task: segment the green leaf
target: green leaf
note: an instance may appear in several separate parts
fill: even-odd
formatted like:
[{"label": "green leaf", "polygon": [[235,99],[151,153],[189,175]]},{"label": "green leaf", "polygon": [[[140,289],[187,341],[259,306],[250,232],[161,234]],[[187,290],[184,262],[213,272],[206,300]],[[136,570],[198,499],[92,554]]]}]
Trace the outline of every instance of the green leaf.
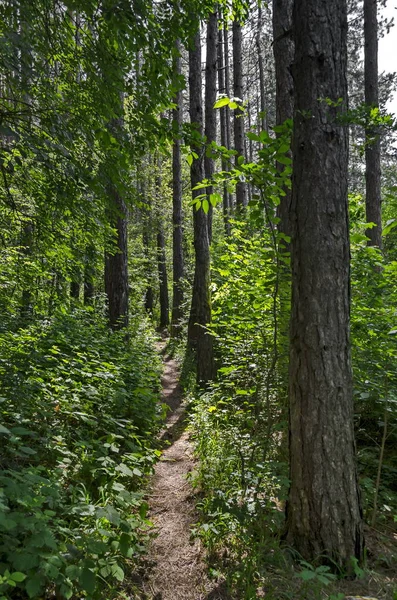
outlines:
[{"label": "green leaf", "polygon": [[396,227],[397,227],[397,219],[391,219],[387,221],[385,226],[382,232],[382,236],[385,236]]},{"label": "green leaf", "polygon": [[193,162],[193,156],[192,154],[188,154],[186,158],[188,165],[191,166]]},{"label": "green leaf", "polygon": [[115,578],[117,581],[122,582],[124,579],[124,572],[122,568],[118,565],[113,565],[112,568],[112,574]]},{"label": "green leaf", "polygon": [[11,434],[11,431],[2,425],[0,423],[0,433],[7,434]]},{"label": "green leaf", "polygon": [[213,108],[215,109],[224,107],[225,106],[229,105],[230,101],[231,100],[227,97],[220,97],[215,103]]},{"label": "green leaf", "polygon": [[79,582],[81,586],[88,594],[92,594],[95,591],[96,587],[97,578],[95,573],[88,568],[84,568],[81,573],[79,578]]},{"label": "green leaf", "polygon": [[16,582],[21,582],[25,580],[27,576],[24,573],[20,572],[15,572],[10,575],[10,577],[11,579]]},{"label": "green leaf", "polygon": [[207,199],[204,199],[202,202],[202,207],[205,214],[207,214],[209,210],[209,203]]},{"label": "green leaf", "polygon": [[29,597],[30,598],[34,598],[38,596],[41,592],[45,583],[45,577],[40,574],[36,574],[26,582],[26,591]]},{"label": "green leaf", "polygon": [[128,466],[123,463],[122,463],[116,467],[115,470],[121,473],[126,476],[132,477],[133,476],[133,472]]}]

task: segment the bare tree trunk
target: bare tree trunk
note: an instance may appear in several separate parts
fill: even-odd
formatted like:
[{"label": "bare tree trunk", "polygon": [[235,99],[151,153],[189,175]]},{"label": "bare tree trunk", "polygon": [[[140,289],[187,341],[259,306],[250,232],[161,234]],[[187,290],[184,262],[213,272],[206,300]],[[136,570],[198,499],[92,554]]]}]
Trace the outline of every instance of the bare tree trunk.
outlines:
[{"label": "bare tree trunk", "polygon": [[258,56],[259,79],[260,97],[260,120],[261,130],[267,130],[266,102],[265,87],[265,78],[264,59],[262,45],[261,41],[262,37],[263,20],[262,13],[262,7],[258,4],[258,20],[257,25],[256,44]]},{"label": "bare tree trunk", "polygon": [[168,286],[168,282],[166,262],[165,242],[164,231],[161,224],[159,222],[157,236],[157,259],[158,263],[159,285],[160,313],[160,321],[159,325],[160,329],[164,329],[168,327],[169,323],[169,307]]},{"label": "bare tree trunk", "polygon": [[292,210],[294,228],[292,242],[292,300],[290,370],[290,471],[291,485],[287,509],[288,542],[307,560],[333,561],[344,569],[352,570],[351,557],[362,559],[364,541],[355,456],[351,364],[349,330],[349,240],[347,195],[348,129],[338,124],[338,116],[345,108],[329,106],[319,98],[343,99],[346,107],[347,93],[346,68],[347,56],[346,41],[347,21],[345,0],[301,0],[294,5],[294,38],[296,46],[294,78],[296,98],[295,102],[293,148],[294,163]]},{"label": "bare tree trunk", "polygon": [[110,222],[115,230],[115,249],[106,251],[105,256],[105,290],[108,300],[108,305],[109,323],[112,329],[116,330],[128,326],[128,259],[127,236],[127,209],[124,201],[113,183],[109,185],[109,202],[110,200],[109,215]]},{"label": "bare tree trunk", "polygon": [[[173,115],[174,132],[172,169],[173,175],[173,221],[173,295],[172,312],[171,333],[172,337],[178,337],[181,332],[181,324],[183,317],[183,308],[184,297],[182,283],[184,275],[184,266],[182,217],[182,180],[181,157],[181,145],[180,132],[182,124],[182,92],[180,89],[176,94]],[[181,46],[179,40],[177,43],[177,55],[174,59],[174,74],[178,77],[181,73],[181,59],[180,54]]]},{"label": "bare tree trunk", "polygon": [[95,255],[95,249],[89,246],[86,250],[85,256],[84,275],[84,305],[87,306],[91,304],[93,300],[95,291],[94,284],[94,280],[95,272],[93,264]]},{"label": "bare tree trunk", "polygon": [[[366,219],[368,223],[375,223],[376,227],[367,229],[368,245],[382,248],[382,225],[381,202],[381,176],[380,153],[380,138],[375,129],[369,128],[366,132],[365,158],[366,164]],[[377,10],[377,0],[364,0],[364,66],[365,100],[366,105],[371,108],[379,106],[378,79],[378,33]]]},{"label": "bare tree trunk", "polygon": [[[225,92],[227,97],[230,97],[230,63],[229,40],[229,35],[226,22],[224,24],[223,36],[224,40],[224,51],[225,73]],[[231,126],[230,111],[229,106],[226,106],[225,111],[225,117],[226,137],[227,143],[226,145],[227,149],[231,149],[232,145],[231,136]],[[229,208],[229,216],[233,215],[234,210],[234,206],[233,195],[229,191],[229,200],[228,204]]]},{"label": "bare tree trunk", "polygon": [[[205,327],[211,322],[210,279],[210,254],[208,234],[208,219],[202,208],[198,210],[193,206],[194,241],[195,255],[195,267],[191,309],[188,330],[188,347],[196,351],[197,355],[197,381],[202,384],[208,382],[213,376],[213,338],[205,332]],[[194,46],[189,52],[189,83],[190,105],[190,120],[201,138],[203,131],[203,119],[201,73],[201,52],[200,33],[198,29],[194,41]],[[191,184],[193,188],[204,178],[202,151],[199,144],[194,148],[199,158],[193,160],[191,167]],[[193,198],[200,194],[200,190],[192,190]]]},{"label": "bare tree trunk", "polygon": [[[243,100],[243,69],[242,46],[242,25],[237,20],[233,20],[233,85],[234,97]],[[234,147],[237,152],[235,161],[236,167],[238,164],[238,158],[244,155],[244,113],[239,109],[234,110]],[[246,186],[244,182],[238,182],[236,186],[236,207],[239,212],[246,206],[247,202]]]},{"label": "bare tree trunk", "polygon": [[[220,94],[226,94],[225,79],[225,63],[224,58],[223,35],[222,30],[220,28],[218,34],[218,86]],[[230,209],[229,202],[229,193],[225,182],[223,185],[223,216],[225,232],[226,235],[230,235],[230,230],[229,213]],[[228,115],[226,111],[227,107],[220,108],[220,140],[222,146],[228,148],[227,129],[227,123]],[[223,157],[222,159],[222,170],[226,171],[228,167],[227,162]]]},{"label": "bare tree trunk", "polygon": [[[206,179],[212,179],[214,172],[214,160],[211,156],[209,147],[211,143],[216,141],[216,131],[217,127],[216,112],[213,107],[216,101],[217,56],[217,44],[218,22],[217,12],[215,10],[209,17],[207,25],[206,50],[205,100],[205,133],[207,148],[204,160],[204,170]],[[208,235],[210,244],[212,239],[212,217],[213,209],[210,203],[208,215]],[[213,186],[207,186],[207,195],[213,194]]]},{"label": "bare tree trunk", "polygon": [[[294,97],[294,87],[292,75],[292,66],[294,58],[294,44],[292,40],[292,14],[293,0],[273,0],[273,38],[274,36],[273,48],[275,63],[276,85],[276,124],[279,125],[283,123],[288,119],[293,119]],[[280,219],[278,227],[279,231],[289,236],[291,233],[290,214],[291,206],[291,189],[285,188],[285,195],[278,206],[277,215]],[[283,165],[277,164],[280,170],[284,169]]]}]

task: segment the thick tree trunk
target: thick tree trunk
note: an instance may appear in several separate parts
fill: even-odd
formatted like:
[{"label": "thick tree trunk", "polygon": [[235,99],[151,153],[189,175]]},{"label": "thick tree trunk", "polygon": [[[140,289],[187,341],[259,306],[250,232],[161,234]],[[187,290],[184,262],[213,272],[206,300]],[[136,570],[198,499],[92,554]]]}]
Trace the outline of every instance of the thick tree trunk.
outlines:
[{"label": "thick tree trunk", "polygon": [[[376,227],[367,229],[366,234],[369,238],[368,245],[382,247],[382,225],[381,202],[381,175],[380,152],[380,137],[373,129],[366,129],[365,159],[366,163],[366,219],[368,223],[375,223]],[[364,58],[365,104],[371,107],[379,107],[378,80],[378,33],[377,10],[377,0],[364,0],[364,41],[365,45]]]},{"label": "thick tree trunk", "polygon": [[[236,20],[234,20],[232,29],[233,33],[233,87],[234,97],[243,100],[243,70],[242,47],[242,25]],[[237,152],[235,161],[236,167],[238,164],[238,158],[244,155],[244,113],[239,109],[234,110],[234,147]],[[236,207],[239,212],[245,207],[247,203],[246,184],[240,181],[236,186]]]},{"label": "thick tree trunk", "polygon": [[[216,11],[210,15],[207,25],[206,50],[205,98],[205,133],[207,148],[204,160],[205,179],[212,179],[214,172],[214,159],[211,157],[209,147],[211,143],[216,141],[216,133],[217,127],[216,112],[213,107],[216,101],[217,58],[218,17]],[[208,214],[208,235],[210,244],[212,239],[212,215],[213,211],[211,203]],[[208,195],[213,194],[213,186],[208,186],[206,191]]]},{"label": "thick tree trunk", "polygon": [[158,263],[159,285],[160,313],[160,321],[159,325],[160,329],[164,329],[168,327],[169,323],[169,307],[168,284],[167,269],[166,262],[165,241],[164,232],[161,224],[159,223],[157,235],[157,259]]},{"label": "thick tree trunk", "polygon": [[[208,219],[202,208],[198,210],[193,206],[194,241],[195,255],[195,267],[191,309],[188,330],[188,347],[196,351],[197,355],[197,381],[202,384],[208,382],[213,376],[213,338],[205,332],[205,327],[211,322],[210,279],[210,254],[208,234]],[[189,83],[190,105],[190,119],[198,134],[202,137],[203,129],[202,88],[201,81],[201,51],[200,34],[198,30],[194,40],[194,46],[189,52]],[[193,189],[204,177],[203,162],[201,148],[199,144],[194,149],[198,155],[191,165],[191,184]],[[200,190],[192,190],[193,198],[200,194]]]},{"label": "thick tree trunk", "polygon": [[[273,48],[275,63],[276,85],[276,125],[284,123],[288,119],[293,119],[294,95],[294,88],[292,74],[292,66],[294,58],[294,44],[292,40],[292,14],[293,0],[273,0],[273,38],[274,36]],[[290,216],[291,204],[291,191],[287,187],[285,190],[286,195],[282,197],[277,212],[280,222],[278,226],[279,231],[289,236],[291,233]],[[284,166],[279,164],[278,169],[283,170]]]},{"label": "thick tree trunk", "polygon": [[116,330],[128,326],[128,258],[127,235],[127,209],[123,199],[113,184],[109,185],[109,216],[110,222],[115,230],[115,249],[105,253],[105,290],[108,300],[108,305],[109,323],[112,329]]},{"label": "thick tree trunk", "polygon": [[349,243],[347,189],[348,145],[347,128],[338,124],[338,115],[343,108],[334,108],[318,99],[325,98],[347,100],[346,64],[346,36],[347,24],[345,0],[301,0],[294,5],[294,38],[296,46],[294,78],[296,99],[295,103],[293,152],[294,164],[292,210],[294,228],[292,242],[292,301],[290,371],[290,454],[291,486],[287,510],[288,527],[287,540],[306,560],[332,560],[346,569],[351,569],[351,557],[363,558],[363,528],[356,468],[353,422],[352,382],[349,331]]},{"label": "thick tree trunk", "polygon": [[[184,266],[182,217],[182,179],[181,156],[181,145],[180,132],[182,124],[182,116],[183,106],[182,91],[180,90],[176,93],[175,100],[175,107],[173,110],[174,133],[172,170],[173,174],[173,213],[172,217],[173,223],[173,298],[172,309],[171,332],[172,337],[178,337],[181,333],[181,324],[183,317],[183,310],[184,296],[182,283],[184,275]],[[180,42],[177,42],[177,54],[174,60],[174,72],[178,77],[181,73]]]},{"label": "thick tree trunk", "polygon": [[[218,82],[219,94],[226,94],[225,79],[225,67],[223,41],[223,33],[221,29],[218,32],[218,47],[217,51],[218,57]],[[229,202],[229,193],[225,182],[223,185],[223,215],[225,234],[230,236],[230,230],[229,213],[230,209]],[[227,129],[227,122],[228,116],[226,111],[227,107],[220,108],[220,141],[222,146],[228,148]],[[222,170],[226,171],[228,167],[227,162],[223,157],[222,159]]]}]

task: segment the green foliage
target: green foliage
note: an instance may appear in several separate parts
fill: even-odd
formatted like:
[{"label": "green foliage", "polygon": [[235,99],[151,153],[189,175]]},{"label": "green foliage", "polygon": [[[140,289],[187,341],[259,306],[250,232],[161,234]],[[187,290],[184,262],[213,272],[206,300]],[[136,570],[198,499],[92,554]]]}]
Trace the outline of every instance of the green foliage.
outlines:
[{"label": "green foliage", "polygon": [[141,489],[159,453],[151,447],[157,419],[157,391],[159,387],[159,364],[153,350],[150,333],[137,317],[131,327],[131,345],[126,347],[123,333],[109,333],[104,319],[90,311],[77,310],[71,314],[59,314],[52,319],[35,323],[21,330],[2,332],[0,345],[2,450],[0,482],[0,574],[3,578],[0,591],[8,597],[11,579],[32,598],[38,598],[50,586],[55,586],[60,597],[69,599],[73,594],[85,592],[88,598],[101,597],[103,586],[109,589],[124,578],[125,565],[142,553],[150,524],[146,516],[147,508]]}]

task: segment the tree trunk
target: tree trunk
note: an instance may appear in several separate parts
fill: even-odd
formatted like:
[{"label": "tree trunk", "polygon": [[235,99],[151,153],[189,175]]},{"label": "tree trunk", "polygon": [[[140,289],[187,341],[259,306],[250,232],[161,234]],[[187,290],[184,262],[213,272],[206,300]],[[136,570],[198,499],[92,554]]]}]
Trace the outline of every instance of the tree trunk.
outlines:
[{"label": "tree trunk", "polygon": [[[197,211],[194,205],[193,211],[195,266],[191,309],[188,330],[188,347],[196,351],[197,355],[197,379],[200,384],[208,382],[213,376],[213,338],[205,332],[205,327],[211,322],[210,281],[210,255],[208,233],[208,219],[202,208]],[[203,129],[203,119],[201,73],[201,52],[200,33],[198,29],[194,41],[194,46],[189,52],[189,83],[190,105],[190,121],[195,126],[198,136],[202,137]],[[203,161],[200,143],[193,147],[199,157],[193,160],[191,167],[191,184],[193,189],[204,177]],[[200,190],[192,190],[193,199],[200,194]]]},{"label": "tree trunk", "polygon": [[[207,148],[204,160],[205,179],[212,179],[214,172],[214,160],[211,155],[210,146],[212,142],[216,142],[216,135],[217,125],[216,112],[213,107],[216,101],[217,58],[217,44],[218,22],[217,12],[213,12],[209,17],[207,25],[206,50],[205,98],[205,133]],[[212,217],[213,209],[210,203],[208,215],[208,235],[210,244],[212,239]],[[206,191],[209,197],[213,192],[213,186],[208,186]]]},{"label": "tree trunk", "polygon": [[264,60],[261,40],[262,38],[262,30],[263,24],[262,9],[260,5],[258,7],[258,20],[257,25],[256,44],[258,56],[259,81],[260,95],[260,112],[259,119],[261,130],[267,130],[266,102],[265,87],[265,75]]},{"label": "tree trunk", "polygon": [[345,107],[347,96],[346,67],[347,54],[346,45],[347,20],[345,0],[300,0],[294,7],[294,36],[296,51],[294,71],[295,101],[293,155],[294,162],[292,212],[294,227],[292,242],[292,302],[290,368],[290,468],[291,485],[287,509],[288,542],[307,560],[333,561],[345,569],[351,570],[351,557],[363,558],[363,528],[356,469],[353,419],[352,381],[349,330],[349,240],[347,195],[348,129],[338,124],[338,115],[345,108],[328,106],[321,98],[342,99]]},{"label": "tree trunk", "polygon": [[[233,20],[233,86],[234,97],[243,100],[243,69],[242,46],[242,25],[237,20]],[[244,112],[237,108],[234,112],[234,147],[237,152],[235,162],[236,168],[238,165],[238,158],[244,155]],[[238,182],[236,186],[236,208],[239,212],[246,206],[247,202],[246,185],[242,182]]]},{"label": "tree trunk", "polygon": [[164,233],[162,225],[159,223],[157,235],[157,259],[158,263],[159,285],[160,313],[160,321],[159,325],[160,329],[166,329],[169,324],[169,308],[168,285],[168,281],[166,264],[165,241]]},{"label": "tree trunk", "polygon": [[[220,28],[218,31],[218,47],[217,51],[218,55],[218,86],[220,94],[226,94],[225,79],[225,67],[224,54],[223,33]],[[223,185],[223,215],[225,234],[230,236],[230,230],[229,213],[230,209],[229,202],[229,193],[225,182]],[[228,113],[226,112],[227,107],[220,108],[220,141],[222,146],[228,148],[227,125]],[[227,162],[223,157],[222,159],[222,170],[226,171],[228,167]]]},{"label": "tree trunk", "polygon": [[[368,245],[382,247],[381,187],[380,142],[380,136],[374,129],[368,128],[366,132],[365,158],[366,166],[366,219],[368,223],[375,223],[376,227],[367,229]],[[377,10],[377,0],[364,0],[364,41],[365,45],[364,60],[365,103],[369,108],[379,107],[378,78],[378,33]]]},{"label": "tree trunk", "polygon": [[94,284],[95,272],[95,268],[94,264],[95,258],[95,248],[92,246],[88,246],[85,253],[84,270],[84,305],[87,306],[91,304],[93,300],[95,292]]},{"label": "tree trunk", "polygon": [[[292,74],[292,66],[294,58],[294,44],[292,38],[292,14],[293,0],[273,0],[273,38],[274,36],[273,48],[275,63],[276,87],[276,124],[279,125],[283,123],[288,119],[293,119],[294,97],[294,88]],[[282,197],[277,211],[277,215],[280,219],[278,227],[279,231],[289,236],[291,233],[290,216],[291,204],[291,189],[285,188],[286,195]],[[277,164],[280,170],[284,170],[284,165]]]},{"label": "tree trunk", "polygon": [[108,300],[108,305],[109,323],[112,329],[116,330],[128,326],[128,259],[127,236],[127,209],[124,201],[114,185],[112,183],[109,187],[109,198],[110,202],[109,213],[110,224],[115,228],[115,244],[116,248],[105,253],[105,290]]},{"label": "tree trunk", "polygon": [[[32,257],[33,253],[33,243],[34,229],[33,222],[29,220],[30,221],[25,222],[23,226],[21,244],[23,248],[22,252],[25,257]],[[22,318],[27,319],[31,318],[33,314],[33,310],[32,293],[30,287],[26,287],[22,290],[21,307],[21,314]]]},{"label": "tree trunk", "polygon": [[[173,180],[173,213],[172,217],[173,221],[173,297],[172,310],[171,333],[172,337],[179,337],[181,333],[181,325],[183,317],[183,308],[184,296],[182,284],[184,275],[184,266],[182,217],[182,180],[181,157],[181,141],[180,137],[181,133],[183,104],[182,91],[178,90],[174,99],[176,107],[173,110],[173,124],[175,137],[173,143],[173,160],[172,164]],[[178,77],[181,73],[180,41],[178,41],[176,46],[177,54],[174,59],[174,74]]]},{"label": "tree trunk", "polygon": [[70,297],[76,300],[78,300],[80,296],[80,283],[77,281],[72,281],[70,285]]}]

